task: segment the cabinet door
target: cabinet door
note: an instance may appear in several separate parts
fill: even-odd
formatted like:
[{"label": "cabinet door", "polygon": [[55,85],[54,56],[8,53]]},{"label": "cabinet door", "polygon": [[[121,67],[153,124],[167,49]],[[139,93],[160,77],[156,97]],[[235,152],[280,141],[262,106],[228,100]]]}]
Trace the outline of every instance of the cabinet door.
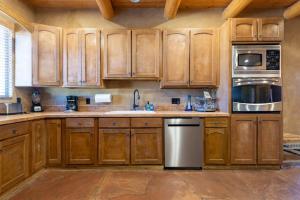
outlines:
[{"label": "cabinet door", "polygon": [[94,128],[71,128],[66,130],[66,145],[65,143],[66,149],[66,164],[94,164],[95,162],[96,149],[95,148],[95,137]]},{"label": "cabinet door", "polygon": [[162,87],[174,87],[172,88],[181,87],[188,87],[189,83],[189,30],[165,30],[163,34],[163,76]]},{"label": "cabinet door", "polygon": [[98,156],[99,164],[129,164],[130,152],[130,130],[128,129],[99,129],[99,149]]},{"label": "cabinet door", "polygon": [[251,42],[252,41],[257,41],[257,19],[255,18],[236,18],[232,19],[232,28],[231,26],[232,34],[232,41],[247,41]]},{"label": "cabinet door", "polygon": [[160,30],[153,30],[149,29],[147,30],[133,30],[132,33],[132,77],[143,78],[159,78],[159,74],[161,57],[161,34]]},{"label": "cabinet door", "polygon": [[100,86],[100,31],[96,29],[83,29],[80,34],[81,38],[80,40],[81,42],[81,72],[82,70],[81,76],[82,86],[96,86],[94,87]]},{"label": "cabinet door", "polygon": [[257,120],[256,116],[232,116],[231,125],[231,163],[234,164],[256,164],[257,156]]},{"label": "cabinet door", "polygon": [[228,145],[227,132],[227,128],[206,128],[205,131],[205,164],[225,164],[227,163],[228,151],[227,147],[228,149],[227,143]]},{"label": "cabinet door", "polygon": [[263,41],[282,41],[284,37],[284,22],[282,19],[274,18],[265,18],[263,19],[258,19],[258,40]]},{"label": "cabinet door", "polygon": [[5,140],[0,143],[0,183],[1,189],[0,187],[0,192],[3,192],[11,188],[15,185],[29,176],[29,134],[24,135]]},{"label": "cabinet door", "polygon": [[106,30],[102,32],[102,42],[103,60],[104,74],[104,78],[122,78],[131,77],[131,30]]},{"label": "cabinet door", "polygon": [[59,86],[61,82],[61,37],[62,29],[58,27],[49,26],[41,25],[35,25],[34,29],[33,38],[33,86]]},{"label": "cabinet door", "polygon": [[219,67],[218,68],[219,61],[218,63],[219,58],[218,54],[219,50],[218,45],[218,34],[217,30],[213,29],[192,29],[191,32],[191,41],[190,64],[190,86],[217,86],[217,75]]},{"label": "cabinet door", "polygon": [[32,142],[31,140],[32,148],[32,171],[33,173],[37,171],[45,166],[46,158],[46,136],[45,121],[43,120],[39,120],[37,121],[33,121],[32,124]]},{"label": "cabinet door", "polygon": [[282,156],[282,138],[283,134],[282,127],[282,120],[281,115],[269,115],[267,116],[259,116],[258,119],[258,164],[281,164]]},{"label": "cabinet door", "polygon": [[70,87],[75,86],[81,86],[81,54],[80,49],[79,36],[80,32],[79,29],[68,29],[64,30],[64,40],[63,38],[64,46],[64,65],[64,74],[63,72],[64,80],[64,86]]},{"label": "cabinet door", "polygon": [[147,128],[143,129],[131,129],[131,164],[162,164],[162,129],[160,128]]},{"label": "cabinet door", "polygon": [[62,131],[61,126],[61,120],[59,119],[49,119],[47,120],[46,120],[47,140],[47,164],[50,165],[60,165],[62,160],[61,161],[62,156],[61,151],[61,135]]}]

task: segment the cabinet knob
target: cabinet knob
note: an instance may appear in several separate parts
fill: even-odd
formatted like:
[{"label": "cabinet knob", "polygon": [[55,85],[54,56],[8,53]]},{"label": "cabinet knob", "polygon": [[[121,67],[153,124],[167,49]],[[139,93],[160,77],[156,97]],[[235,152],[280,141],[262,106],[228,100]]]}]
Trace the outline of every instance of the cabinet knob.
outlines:
[{"label": "cabinet knob", "polygon": [[111,123],[114,125],[112,126],[116,126],[116,122]]},{"label": "cabinet knob", "polygon": [[17,133],[17,130],[12,130],[12,133],[15,134]]},{"label": "cabinet knob", "polygon": [[145,126],[148,126],[148,122],[145,122]]}]

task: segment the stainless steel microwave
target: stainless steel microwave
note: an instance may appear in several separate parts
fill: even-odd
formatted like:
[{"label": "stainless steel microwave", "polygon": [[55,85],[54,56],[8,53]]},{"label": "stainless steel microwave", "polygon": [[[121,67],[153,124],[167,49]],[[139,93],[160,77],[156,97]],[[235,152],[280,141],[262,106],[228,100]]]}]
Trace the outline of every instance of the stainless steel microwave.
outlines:
[{"label": "stainless steel microwave", "polygon": [[281,45],[269,45],[265,44],[263,45],[234,45],[232,55],[232,77],[235,78],[261,77],[270,77],[281,78]]}]

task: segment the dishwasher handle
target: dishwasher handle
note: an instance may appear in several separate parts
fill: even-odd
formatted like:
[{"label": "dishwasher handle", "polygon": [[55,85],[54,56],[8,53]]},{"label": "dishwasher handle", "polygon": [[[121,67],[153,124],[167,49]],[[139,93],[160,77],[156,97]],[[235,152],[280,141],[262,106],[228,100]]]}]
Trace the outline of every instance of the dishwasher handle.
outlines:
[{"label": "dishwasher handle", "polygon": [[168,124],[168,127],[198,127],[201,125],[199,124]]}]

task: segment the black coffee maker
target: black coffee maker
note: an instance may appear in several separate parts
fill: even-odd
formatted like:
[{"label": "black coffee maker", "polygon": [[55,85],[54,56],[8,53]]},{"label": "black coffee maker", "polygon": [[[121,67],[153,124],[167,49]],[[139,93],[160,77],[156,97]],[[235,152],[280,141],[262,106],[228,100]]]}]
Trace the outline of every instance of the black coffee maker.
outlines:
[{"label": "black coffee maker", "polygon": [[66,106],[66,110],[67,112],[78,111],[78,96],[68,96],[66,97],[67,99]]}]

